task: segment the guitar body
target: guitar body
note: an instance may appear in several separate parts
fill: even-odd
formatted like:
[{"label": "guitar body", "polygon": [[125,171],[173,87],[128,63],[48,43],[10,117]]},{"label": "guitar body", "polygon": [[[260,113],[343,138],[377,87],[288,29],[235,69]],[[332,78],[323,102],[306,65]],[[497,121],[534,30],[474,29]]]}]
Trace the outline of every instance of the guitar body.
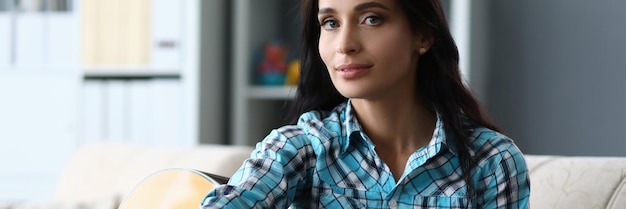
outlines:
[{"label": "guitar body", "polygon": [[180,168],[168,168],[151,174],[139,182],[124,199],[121,203],[119,209],[139,209],[143,208],[158,209],[173,209],[196,208],[200,206],[202,200],[207,193],[216,186],[227,182],[228,178],[202,172],[197,170]]}]

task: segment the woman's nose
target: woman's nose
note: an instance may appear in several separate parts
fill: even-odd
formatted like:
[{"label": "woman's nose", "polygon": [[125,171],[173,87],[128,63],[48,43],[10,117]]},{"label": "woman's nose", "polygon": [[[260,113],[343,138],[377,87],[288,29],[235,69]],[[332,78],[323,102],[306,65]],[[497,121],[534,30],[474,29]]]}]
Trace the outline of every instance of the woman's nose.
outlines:
[{"label": "woman's nose", "polygon": [[358,35],[358,29],[353,28],[349,27],[344,27],[340,30],[338,38],[337,51],[339,53],[346,54],[350,54],[355,53],[359,51],[361,47],[360,44],[360,39]]}]

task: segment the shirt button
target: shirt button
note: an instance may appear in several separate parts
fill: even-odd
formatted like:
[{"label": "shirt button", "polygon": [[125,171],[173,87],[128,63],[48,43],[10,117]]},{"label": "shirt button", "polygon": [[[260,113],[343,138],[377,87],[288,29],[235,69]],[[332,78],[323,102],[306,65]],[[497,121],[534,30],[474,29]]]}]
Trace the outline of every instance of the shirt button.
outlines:
[{"label": "shirt button", "polygon": [[398,206],[396,201],[394,200],[389,200],[388,203],[389,207],[392,208],[397,208],[397,206]]}]

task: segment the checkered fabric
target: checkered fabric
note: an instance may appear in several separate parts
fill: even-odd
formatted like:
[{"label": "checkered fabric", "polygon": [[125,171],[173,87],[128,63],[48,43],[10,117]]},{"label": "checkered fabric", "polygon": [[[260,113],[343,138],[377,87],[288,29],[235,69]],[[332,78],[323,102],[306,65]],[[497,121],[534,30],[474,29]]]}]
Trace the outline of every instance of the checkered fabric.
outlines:
[{"label": "checkered fabric", "polygon": [[414,152],[408,161],[404,172],[399,180],[395,180],[389,168],[375,152],[374,145],[362,130],[348,101],[331,111],[325,112],[315,111],[306,113],[301,116],[297,125],[285,126],[272,131],[262,142],[258,143],[256,149],[226,185],[222,185],[209,192],[202,202],[201,209],[210,208],[313,208],[511,208],[528,208],[530,185],[527,168],[522,154],[511,139],[492,130],[473,124],[470,120],[465,121],[472,139],[470,151],[477,161],[477,166],[471,172],[476,195],[470,199],[467,194],[467,184],[462,175],[458,156],[450,134],[446,134],[444,123],[438,118],[432,138],[428,145]]}]

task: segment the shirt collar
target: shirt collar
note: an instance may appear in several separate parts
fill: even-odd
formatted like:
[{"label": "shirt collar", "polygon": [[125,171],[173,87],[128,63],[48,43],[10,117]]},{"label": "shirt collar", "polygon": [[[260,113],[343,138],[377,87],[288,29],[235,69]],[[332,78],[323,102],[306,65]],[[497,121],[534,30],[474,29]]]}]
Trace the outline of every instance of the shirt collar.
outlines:
[{"label": "shirt collar", "polygon": [[[346,152],[350,146],[351,143],[355,143],[354,139],[355,140],[360,140],[363,144],[367,145],[373,150],[374,146],[371,141],[367,140],[362,128],[356,117],[350,100],[349,98],[341,112],[340,121],[342,121],[344,127],[342,132],[341,149],[342,154]],[[448,142],[450,140],[446,135],[443,122],[440,115],[437,110],[437,119],[435,128],[431,139],[428,144],[425,148],[435,152],[433,153],[437,153],[443,148],[447,149],[454,154],[456,153],[452,145],[453,141]]]},{"label": "shirt collar", "polygon": [[433,151],[435,151],[431,153],[437,153],[441,151],[441,149],[448,149],[451,153],[456,154],[455,149],[454,151],[453,146],[450,146],[453,142],[451,138],[447,135],[445,130],[445,126],[441,118],[441,116],[438,111],[437,114],[437,119],[435,128],[433,132],[432,137],[429,143],[425,148]]},{"label": "shirt collar", "polygon": [[[351,104],[351,100],[349,98],[345,105],[345,107],[341,113],[341,118],[343,122],[344,131],[345,131],[342,135],[344,139],[341,147],[341,152],[344,153],[347,151],[350,145],[353,140],[361,140],[366,141],[365,137],[361,135],[363,133],[362,128],[358,122],[356,115]],[[372,144],[370,143],[364,143],[367,144]]]}]

